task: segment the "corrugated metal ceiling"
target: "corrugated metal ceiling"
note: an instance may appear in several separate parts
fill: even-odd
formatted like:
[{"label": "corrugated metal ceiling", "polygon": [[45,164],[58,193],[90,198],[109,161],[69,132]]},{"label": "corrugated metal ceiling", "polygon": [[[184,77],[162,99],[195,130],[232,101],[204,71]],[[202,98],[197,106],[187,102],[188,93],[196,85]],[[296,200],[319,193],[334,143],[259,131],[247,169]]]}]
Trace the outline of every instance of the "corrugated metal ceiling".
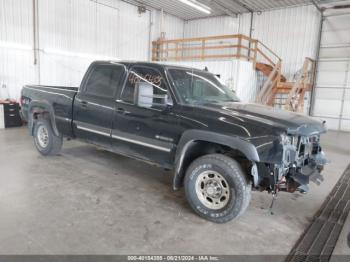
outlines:
[{"label": "corrugated metal ceiling", "polygon": [[[212,13],[208,15],[197,10],[183,3],[178,0],[125,0],[130,2],[132,1],[138,4],[142,4],[156,9],[162,9],[166,12],[173,15],[181,18],[185,20],[189,20],[193,19],[204,18],[210,16],[231,15],[233,16],[242,13],[253,11],[262,11],[300,5],[312,4],[312,0],[196,0],[196,1],[208,6],[212,9]],[[339,0],[316,0],[314,1],[320,4],[325,3],[335,2],[339,2]]]}]

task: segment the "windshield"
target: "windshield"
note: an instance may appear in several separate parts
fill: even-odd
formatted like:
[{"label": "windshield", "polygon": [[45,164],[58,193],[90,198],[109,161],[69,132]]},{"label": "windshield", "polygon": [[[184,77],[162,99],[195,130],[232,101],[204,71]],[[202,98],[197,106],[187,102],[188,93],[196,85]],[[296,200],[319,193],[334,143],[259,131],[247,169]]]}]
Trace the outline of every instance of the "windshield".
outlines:
[{"label": "windshield", "polygon": [[177,93],[181,96],[184,101],[189,104],[208,103],[236,102],[239,102],[239,99],[232,90],[231,90],[222,83],[220,81],[218,77],[213,74],[201,71],[194,70],[180,69],[169,69],[169,72],[174,82]]}]

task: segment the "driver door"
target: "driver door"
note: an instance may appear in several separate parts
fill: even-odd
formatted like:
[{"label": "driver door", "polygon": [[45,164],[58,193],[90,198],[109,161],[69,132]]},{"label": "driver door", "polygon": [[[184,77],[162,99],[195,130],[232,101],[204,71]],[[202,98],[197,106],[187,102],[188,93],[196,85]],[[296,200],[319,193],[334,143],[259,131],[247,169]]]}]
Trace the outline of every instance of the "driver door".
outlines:
[{"label": "driver door", "polygon": [[171,106],[165,103],[172,100],[167,98],[169,94],[167,85],[161,73],[153,68],[141,66],[135,66],[130,69],[126,82],[116,102],[112,133],[112,143],[113,149],[134,157],[144,160],[157,163],[163,166],[169,166],[172,162],[172,156],[175,149],[175,145],[179,138],[179,134],[176,132],[177,120],[176,116],[172,113]]}]

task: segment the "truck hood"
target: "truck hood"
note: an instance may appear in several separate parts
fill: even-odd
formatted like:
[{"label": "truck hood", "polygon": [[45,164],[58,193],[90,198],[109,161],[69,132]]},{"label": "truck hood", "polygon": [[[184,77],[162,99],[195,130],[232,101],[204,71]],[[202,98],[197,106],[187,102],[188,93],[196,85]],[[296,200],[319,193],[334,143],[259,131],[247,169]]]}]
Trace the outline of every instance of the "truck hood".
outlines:
[{"label": "truck hood", "polygon": [[259,124],[268,125],[272,127],[281,129],[285,130],[289,134],[294,135],[309,136],[314,134],[318,134],[326,132],[326,128],[324,123],[320,121],[307,116],[275,108],[257,104],[234,102],[236,103],[212,104],[207,104],[203,106],[208,109],[218,111],[224,114],[251,120]]}]

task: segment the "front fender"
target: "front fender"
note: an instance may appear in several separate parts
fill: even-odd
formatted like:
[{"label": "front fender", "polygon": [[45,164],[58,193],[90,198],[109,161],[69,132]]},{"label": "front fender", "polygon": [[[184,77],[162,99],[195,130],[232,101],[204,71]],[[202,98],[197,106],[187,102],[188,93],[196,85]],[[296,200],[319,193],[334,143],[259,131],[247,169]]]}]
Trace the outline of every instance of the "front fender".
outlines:
[{"label": "front fender", "polygon": [[279,136],[271,135],[266,135],[268,136],[263,136],[255,137],[248,139],[249,143],[253,144],[256,149],[259,156],[260,162],[264,163],[275,164],[281,164],[283,160],[283,147],[281,143],[280,142],[280,138]]},{"label": "front fender", "polygon": [[175,172],[173,184],[174,189],[180,188],[185,171],[183,166],[185,157],[187,151],[193,143],[197,141],[201,141],[210,142],[226,146],[239,151],[244,154],[247,159],[253,162],[260,162],[259,156],[255,146],[251,143],[238,137],[219,134],[214,132],[199,130],[189,130],[185,131],[180,140],[177,149],[175,159]]}]

